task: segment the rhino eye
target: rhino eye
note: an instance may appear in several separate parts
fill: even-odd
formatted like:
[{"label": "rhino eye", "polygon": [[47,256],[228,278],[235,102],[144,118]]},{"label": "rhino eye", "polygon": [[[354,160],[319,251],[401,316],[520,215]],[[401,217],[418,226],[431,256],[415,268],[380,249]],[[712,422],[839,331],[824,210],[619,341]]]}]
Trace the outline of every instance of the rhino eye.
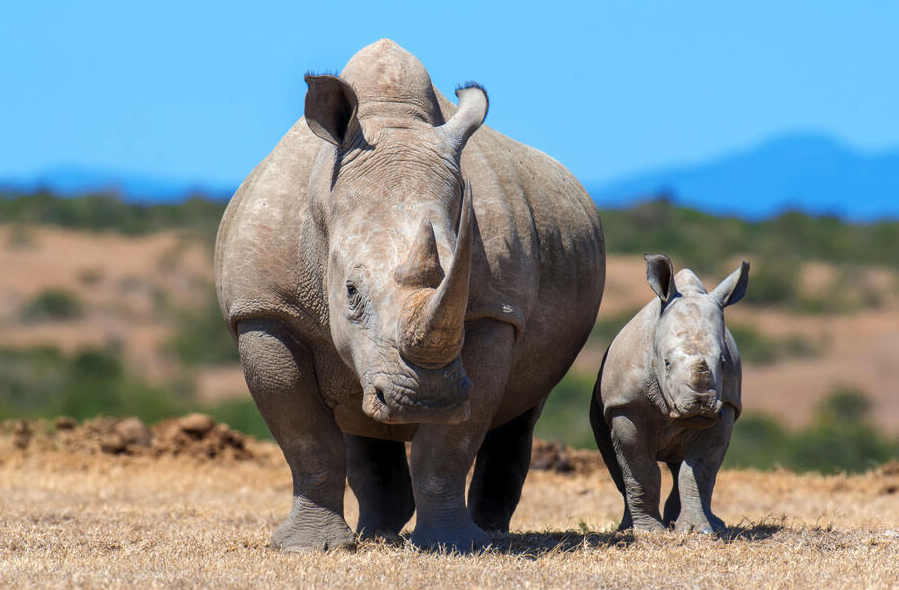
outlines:
[{"label": "rhino eye", "polygon": [[347,281],[345,286],[347,295],[348,313],[348,317],[352,320],[358,320],[362,315],[364,310],[363,299],[358,287],[353,281]]}]

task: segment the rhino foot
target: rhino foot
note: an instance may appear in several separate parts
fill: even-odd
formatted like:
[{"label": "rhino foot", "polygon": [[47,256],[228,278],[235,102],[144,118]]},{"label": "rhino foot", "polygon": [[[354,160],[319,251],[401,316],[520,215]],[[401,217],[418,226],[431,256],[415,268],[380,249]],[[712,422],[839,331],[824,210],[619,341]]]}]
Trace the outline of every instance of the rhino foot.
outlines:
[{"label": "rhino foot", "polygon": [[356,536],[340,515],[317,506],[307,504],[296,497],[291,513],[272,535],[271,542],[272,547],[288,552],[326,551],[339,549],[353,551],[356,547]]},{"label": "rhino foot", "polygon": [[366,540],[377,541],[385,543],[389,545],[400,545],[404,544],[405,540],[400,534],[390,530],[372,530],[363,528],[359,530],[358,536],[362,540]]},{"label": "rhino foot", "polygon": [[700,518],[695,518],[683,517],[678,519],[674,527],[676,532],[684,534],[689,533],[712,534],[724,532],[726,528],[723,521],[717,517],[713,515],[711,519],[706,519],[704,516]]},{"label": "rhino foot", "polygon": [[439,549],[443,548],[464,553],[468,553],[483,547],[488,543],[489,536],[470,519],[466,524],[459,527],[448,525],[431,525],[417,524],[410,540],[414,546],[424,549]]},{"label": "rhino foot", "polygon": [[620,531],[631,530],[638,531],[657,532],[666,531],[667,529],[658,518],[650,515],[639,515],[635,517],[627,510],[623,517],[620,525],[618,529]]}]

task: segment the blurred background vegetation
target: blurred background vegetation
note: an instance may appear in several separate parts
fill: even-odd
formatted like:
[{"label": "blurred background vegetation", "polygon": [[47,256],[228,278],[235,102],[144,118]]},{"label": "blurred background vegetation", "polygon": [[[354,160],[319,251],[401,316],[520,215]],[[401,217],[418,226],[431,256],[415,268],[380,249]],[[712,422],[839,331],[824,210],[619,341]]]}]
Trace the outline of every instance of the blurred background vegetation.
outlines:
[{"label": "blurred background vegetation", "polygon": [[[800,278],[803,263],[825,260],[837,269],[836,281],[853,281],[858,269],[873,265],[899,271],[899,221],[860,224],[790,212],[759,222],[711,216],[672,204],[664,195],[629,209],[601,211],[609,254],[640,254],[661,251],[699,272],[723,277],[740,258],[752,258],[752,280],[745,304],[785,310],[799,314],[845,313],[880,306],[880,293],[861,287],[843,292],[829,288],[816,293],[803,289]],[[179,306],[156,293],[155,302],[160,319],[174,326],[163,347],[176,366],[165,381],[151,380],[127,366],[117,342],[65,352],[53,346],[0,346],[0,420],[65,415],[81,420],[98,415],[134,415],[151,422],[198,409],[238,429],[262,438],[270,436],[249,396],[206,402],[196,395],[196,372],[199,368],[235,365],[238,351],[223,323],[211,286],[206,284],[204,301],[192,306]],[[725,465],[773,470],[779,466],[799,471],[861,471],[899,455],[899,440],[872,427],[870,402],[865,392],[851,385],[837,386],[819,404],[807,426],[790,430],[778,418],[748,411],[737,423]],[[40,191],[35,194],[0,194],[0,224],[9,227],[7,248],[28,248],[33,226],[54,226],[91,232],[111,232],[134,236],[174,230],[202,244],[211,261],[212,242],[226,204],[198,196],[177,204],[142,204],[125,202],[114,195],[89,195],[71,199]],[[578,447],[596,448],[587,419],[595,372],[571,371],[555,389],[538,424],[537,435]],[[746,363],[761,366],[786,359],[814,357],[822,352],[822,342],[800,335],[771,336],[747,322],[727,321]],[[29,324],[79,321],[85,314],[85,303],[71,290],[57,288],[40,291],[19,306],[20,321]],[[635,301],[633,310],[600,315],[587,344],[601,352],[644,301]],[[86,286],[102,279],[99,272],[84,272],[79,280]],[[160,273],[178,260],[160,260]]]}]

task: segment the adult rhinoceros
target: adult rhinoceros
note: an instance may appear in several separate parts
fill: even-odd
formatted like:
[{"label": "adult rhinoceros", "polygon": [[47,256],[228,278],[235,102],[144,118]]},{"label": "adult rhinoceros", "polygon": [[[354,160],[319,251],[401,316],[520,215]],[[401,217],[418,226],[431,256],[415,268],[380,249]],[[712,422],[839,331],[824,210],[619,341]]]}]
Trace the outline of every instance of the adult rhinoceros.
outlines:
[{"label": "adult rhinoceros", "polygon": [[[487,530],[507,530],[528,469],[533,427],[548,394],[570,366],[593,325],[604,285],[604,243],[596,207],[574,177],[555,160],[481,125],[488,108],[486,92],[474,83],[457,90],[458,109],[437,92],[420,61],[390,40],[381,40],[357,52],[339,76],[309,76],[304,115],[242,184],[228,206],[218,233],[215,260],[217,290],[222,312],[237,342],[248,388],[292,470],[294,502],[290,514],[272,536],[273,545],[285,549],[348,547],[356,541],[342,514],[346,479],[360,503],[359,532],[395,536],[417,509],[412,543],[466,548],[484,542]],[[476,457],[474,476],[465,502],[465,478]],[[403,441],[411,441],[411,473]]]}]

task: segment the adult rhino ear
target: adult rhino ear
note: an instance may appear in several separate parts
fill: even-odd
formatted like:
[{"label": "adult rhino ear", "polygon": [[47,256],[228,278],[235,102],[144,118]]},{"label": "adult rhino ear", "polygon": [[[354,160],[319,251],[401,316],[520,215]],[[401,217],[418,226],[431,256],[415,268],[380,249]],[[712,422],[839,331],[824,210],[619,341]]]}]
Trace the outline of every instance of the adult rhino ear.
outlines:
[{"label": "adult rhino ear", "polygon": [[667,256],[660,254],[645,254],[644,257],[647,263],[647,279],[650,286],[663,303],[667,303],[673,299],[677,294],[674,278],[673,266],[670,260]]},{"label": "adult rhino ear", "polygon": [[458,88],[455,93],[459,100],[456,113],[440,127],[447,138],[456,148],[459,154],[472,134],[478,129],[485,119],[489,106],[489,100],[485,89],[477,83],[470,82]]},{"label": "adult rhino ear", "polygon": [[306,75],[305,80],[309,86],[305,100],[305,119],[308,126],[313,133],[322,139],[337,146],[345,144],[358,124],[356,117],[358,101],[353,89],[338,77],[330,75]]},{"label": "adult rhino ear", "polygon": [[740,268],[733,272],[714,289],[710,294],[723,307],[737,303],[743,298],[746,292],[748,284],[750,266],[748,262],[743,261]]}]

